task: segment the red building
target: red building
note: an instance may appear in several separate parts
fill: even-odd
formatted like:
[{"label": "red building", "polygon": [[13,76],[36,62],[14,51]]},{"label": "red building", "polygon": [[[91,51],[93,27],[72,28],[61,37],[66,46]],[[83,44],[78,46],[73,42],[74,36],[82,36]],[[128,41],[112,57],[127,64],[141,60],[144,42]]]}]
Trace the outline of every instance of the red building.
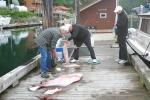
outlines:
[{"label": "red building", "polygon": [[68,8],[64,6],[54,6],[54,11],[60,11],[69,12],[69,8]]},{"label": "red building", "polygon": [[94,0],[93,2],[86,6],[80,9],[80,24],[87,27],[93,27],[97,29],[112,29],[114,26],[115,20],[115,16],[116,14],[114,12],[115,6],[116,8],[117,0]]},{"label": "red building", "polygon": [[42,0],[23,0],[23,4],[22,5],[26,6],[29,10],[35,12],[36,13],[40,11],[42,11]]}]

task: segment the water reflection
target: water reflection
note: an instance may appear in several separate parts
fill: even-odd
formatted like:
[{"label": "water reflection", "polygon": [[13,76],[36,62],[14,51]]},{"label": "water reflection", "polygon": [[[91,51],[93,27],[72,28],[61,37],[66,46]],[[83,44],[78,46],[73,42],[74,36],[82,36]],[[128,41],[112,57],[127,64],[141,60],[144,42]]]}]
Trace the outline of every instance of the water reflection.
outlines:
[{"label": "water reflection", "polygon": [[31,28],[18,29],[12,30],[4,30],[0,31],[0,76],[1,76],[12,70],[22,64],[26,62],[32,58],[36,55],[37,55],[37,49],[35,43],[34,45],[34,40],[35,36],[39,33],[40,29],[39,27],[33,27]]},{"label": "water reflection", "polygon": [[12,37],[14,41],[14,42],[16,45],[20,44],[20,41],[24,38],[28,37],[28,31],[24,32],[20,32],[20,33],[16,35],[12,35]]},{"label": "water reflection", "polygon": [[0,31],[0,46],[3,44],[7,44],[8,42],[8,37],[10,37],[12,35],[10,30],[5,30],[7,31]]}]

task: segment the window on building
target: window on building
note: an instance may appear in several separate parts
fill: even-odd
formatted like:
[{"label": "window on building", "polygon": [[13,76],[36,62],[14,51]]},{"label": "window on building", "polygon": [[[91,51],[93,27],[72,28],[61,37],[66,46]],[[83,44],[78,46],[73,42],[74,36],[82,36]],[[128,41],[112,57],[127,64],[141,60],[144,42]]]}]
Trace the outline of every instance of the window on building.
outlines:
[{"label": "window on building", "polygon": [[100,13],[100,18],[107,18],[107,13]]}]

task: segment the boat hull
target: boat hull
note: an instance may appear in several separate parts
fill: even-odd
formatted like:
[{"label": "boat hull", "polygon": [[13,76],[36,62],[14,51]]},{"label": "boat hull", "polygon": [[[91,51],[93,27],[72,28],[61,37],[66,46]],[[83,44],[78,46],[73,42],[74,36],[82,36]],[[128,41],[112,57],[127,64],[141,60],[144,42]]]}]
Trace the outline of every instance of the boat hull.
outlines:
[{"label": "boat hull", "polygon": [[8,25],[10,23],[11,17],[7,17],[5,18],[1,17],[0,20],[0,25]]},{"label": "boat hull", "polygon": [[137,31],[133,34],[129,34],[129,39],[128,37],[127,42],[131,48],[136,52],[134,53],[137,53],[144,62],[148,65],[150,65],[150,35],[138,30],[135,30]]}]

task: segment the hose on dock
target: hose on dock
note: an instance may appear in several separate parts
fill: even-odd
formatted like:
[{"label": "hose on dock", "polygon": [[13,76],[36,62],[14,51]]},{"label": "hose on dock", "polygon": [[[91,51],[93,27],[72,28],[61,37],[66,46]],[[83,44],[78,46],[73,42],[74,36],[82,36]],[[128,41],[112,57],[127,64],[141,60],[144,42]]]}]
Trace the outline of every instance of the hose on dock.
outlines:
[{"label": "hose on dock", "polygon": [[[93,63],[92,59],[89,59],[87,63],[90,64],[100,64],[102,62],[100,60],[96,59],[98,61]],[[90,55],[90,53],[85,50],[85,49],[81,47],[76,47],[78,48],[85,52],[89,57]]]}]

